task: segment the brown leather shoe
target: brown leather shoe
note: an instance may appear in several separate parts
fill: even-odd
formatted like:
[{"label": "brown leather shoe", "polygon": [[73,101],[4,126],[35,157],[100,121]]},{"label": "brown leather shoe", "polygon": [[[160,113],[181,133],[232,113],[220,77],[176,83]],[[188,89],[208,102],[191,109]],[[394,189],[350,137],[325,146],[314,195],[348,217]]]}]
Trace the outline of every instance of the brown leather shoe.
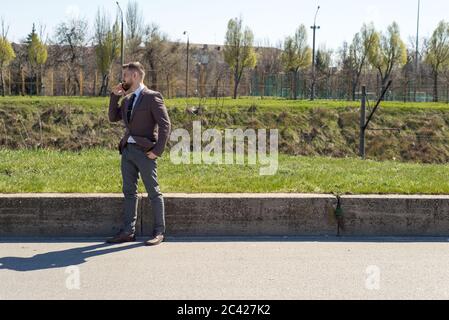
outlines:
[{"label": "brown leather shoe", "polygon": [[146,246],[153,246],[160,245],[163,241],[164,243],[165,238],[164,234],[158,234],[153,237],[153,238],[146,242],[145,243]]},{"label": "brown leather shoe", "polygon": [[131,242],[135,242],[136,240],[136,238],[134,234],[127,234],[121,233],[109,239],[108,238],[106,242],[109,244],[118,244]]}]

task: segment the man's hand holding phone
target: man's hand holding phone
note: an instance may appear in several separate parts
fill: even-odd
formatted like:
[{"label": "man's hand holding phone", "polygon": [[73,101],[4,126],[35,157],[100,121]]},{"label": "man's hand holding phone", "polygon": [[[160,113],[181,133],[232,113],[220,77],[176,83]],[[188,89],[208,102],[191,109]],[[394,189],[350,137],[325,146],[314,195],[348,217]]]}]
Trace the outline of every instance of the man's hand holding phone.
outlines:
[{"label": "man's hand holding phone", "polygon": [[117,96],[121,96],[122,97],[126,95],[126,92],[123,87],[122,83],[120,83],[120,84],[116,86],[113,90],[113,94]]}]

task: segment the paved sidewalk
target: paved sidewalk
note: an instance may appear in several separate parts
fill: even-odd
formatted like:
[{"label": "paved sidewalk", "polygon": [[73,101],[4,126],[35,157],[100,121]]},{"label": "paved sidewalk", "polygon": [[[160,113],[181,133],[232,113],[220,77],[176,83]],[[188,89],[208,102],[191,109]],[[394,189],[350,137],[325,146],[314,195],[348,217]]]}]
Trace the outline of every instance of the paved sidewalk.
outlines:
[{"label": "paved sidewalk", "polygon": [[172,238],[158,247],[144,247],[141,242],[130,244],[110,246],[91,240],[37,241],[11,240],[0,242],[0,299],[238,299],[449,299],[449,239],[329,239],[262,238],[246,239],[232,238],[188,239]]}]

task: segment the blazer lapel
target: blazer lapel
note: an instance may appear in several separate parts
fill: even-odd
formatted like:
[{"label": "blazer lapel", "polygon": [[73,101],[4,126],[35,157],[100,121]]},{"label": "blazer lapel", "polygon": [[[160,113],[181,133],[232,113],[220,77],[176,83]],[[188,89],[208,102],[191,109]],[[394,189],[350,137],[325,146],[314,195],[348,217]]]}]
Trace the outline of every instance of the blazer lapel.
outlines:
[{"label": "blazer lapel", "polygon": [[138,100],[136,102],[134,107],[132,111],[131,120],[132,122],[135,112],[135,111],[140,105],[142,101],[143,97],[145,94],[147,90],[147,88],[145,87],[140,94]]}]

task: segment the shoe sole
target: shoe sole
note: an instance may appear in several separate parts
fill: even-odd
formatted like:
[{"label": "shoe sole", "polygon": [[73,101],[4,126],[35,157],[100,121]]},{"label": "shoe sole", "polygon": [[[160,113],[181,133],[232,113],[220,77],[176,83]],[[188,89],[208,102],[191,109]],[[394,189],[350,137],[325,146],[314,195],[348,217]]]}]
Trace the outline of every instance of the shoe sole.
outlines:
[{"label": "shoe sole", "polygon": [[145,242],[145,245],[148,246],[156,246],[161,244],[165,241],[163,239],[163,241],[156,243],[151,243]]}]

